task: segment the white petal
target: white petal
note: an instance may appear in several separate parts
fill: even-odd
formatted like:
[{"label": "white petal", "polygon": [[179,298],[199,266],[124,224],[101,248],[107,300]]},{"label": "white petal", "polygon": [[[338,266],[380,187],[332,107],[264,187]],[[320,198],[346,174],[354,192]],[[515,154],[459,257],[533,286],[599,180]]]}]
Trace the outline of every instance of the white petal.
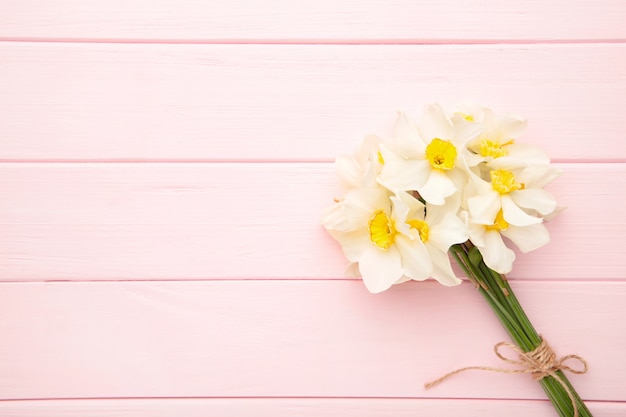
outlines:
[{"label": "white petal", "polygon": [[458,147],[465,146],[469,142],[475,139],[482,132],[483,128],[480,123],[465,123],[463,124],[458,124],[454,125],[454,130],[452,140],[454,144]]},{"label": "white petal", "polygon": [[450,247],[454,244],[465,242],[468,238],[468,233],[464,224],[454,213],[447,213],[441,221],[432,225],[430,228],[429,238],[428,242],[443,252],[447,252]]},{"label": "white petal", "polygon": [[355,153],[355,157],[362,165],[369,159],[371,154],[377,152],[379,147],[380,143],[382,143],[382,139],[375,135],[367,135],[363,140],[361,144]]},{"label": "white petal", "polygon": [[323,210],[322,215],[321,224],[327,229],[334,229],[344,221],[344,210],[345,202],[339,202],[327,207]]},{"label": "white petal", "polygon": [[510,156],[504,156],[494,159],[490,158],[487,164],[489,169],[489,170],[506,169],[504,170],[514,171],[518,170],[523,169],[528,166],[527,161],[518,158],[514,158]]},{"label": "white petal", "polygon": [[517,178],[519,182],[525,183],[527,188],[543,188],[552,181],[561,175],[561,170],[551,165],[534,165],[526,167]]},{"label": "white petal", "polygon": [[459,285],[462,281],[453,272],[447,252],[442,252],[434,248],[429,247],[429,253],[433,263],[433,269],[431,276],[440,283],[447,286],[452,286]]},{"label": "white petal", "polygon": [[[452,181],[456,190],[461,190],[465,188],[470,181],[468,173],[465,169],[460,166],[465,165],[465,161],[462,161],[462,163],[457,164],[454,168],[446,173],[447,177]],[[457,161],[461,161],[461,158],[457,158]],[[466,169],[469,170],[469,168]]]},{"label": "white petal", "polygon": [[324,227],[329,231],[333,230],[343,232],[348,232],[356,230],[365,226],[371,216],[371,212],[357,209],[349,206],[344,201],[332,205],[324,210],[321,222]]},{"label": "white petal", "polygon": [[388,213],[390,212],[391,204],[388,191],[378,185],[376,188],[356,188],[349,191],[343,200],[331,206],[324,210],[322,218],[322,223],[327,230],[331,230],[343,232],[348,232],[360,229],[366,228],[369,221],[376,210],[383,210]]},{"label": "white petal", "polygon": [[440,205],[445,204],[445,198],[453,194],[457,191],[455,184],[446,174],[436,169],[432,169],[427,181],[423,186],[417,189],[426,202],[433,204]]},{"label": "white petal", "polygon": [[548,164],[550,160],[547,154],[546,154],[541,150],[531,145],[515,143],[507,146],[508,154],[511,158],[515,158],[524,161],[529,165],[537,165]]},{"label": "white petal", "polygon": [[420,201],[408,193],[404,192],[402,193],[398,193],[397,196],[409,209],[409,213],[406,218],[424,220],[425,216],[426,206]]},{"label": "white petal", "polygon": [[410,208],[403,200],[405,198],[404,196],[411,198],[407,193],[401,193],[398,195],[390,197],[392,204],[392,217],[395,222],[395,224],[397,231],[407,236],[411,236],[410,225],[406,223],[407,219],[409,218]]},{"label": "white petal", "polygon": [[418,130],[413,121],[404,113],[399,113],[395,125],[394,132],[395,150],[400,153],[403,157],[410,158],[420,157],[425,153],[426,145],[419,135]]},{"label": "white petal", "polygon": [[364,172],[363,178],[361,182],[360,187],[365,188],[374,188],[378,187],[377,176],[377,166],[373,163],[368,163]]},{"label": "white petal", "polygon": [[483,123],[487,126],[488,126],[490,130],[493,130],[496,126],[498,121],[496,116],[492,109],[487,108],[483,108]]},{"label": "white petal", "polygon": [[368,168],[373,168],[372,155],[377,153],[382,139],[374,135],[368,135],[363,140],[359,147],[355,151],[353,155],[344,155],[336,158],[335,167],[337,173],[342,183],[349,188],[358,187],[363,186],[363,178],[368,172]]},{"label": "white petal", "polygon": [[468,151],[462,153],[462,157],[466,162],[469,167],[473,167],[477,165],[485,160],[485,158],[478,154]]},{"label": "white petal", "polygon": [[509,116],[502,116],[498,122],[498,129],[501,135],[501,139],[505,141],[508,139],[512,139],[517,138],[522,135],[527,126],[527,121],[523,119],[516,116],[509,115]]},{"label": "white petal", "polygon": [[405,275],[414,280],[424,280],[428,278],[433,268],[429,254],[426,248],[419,238],[412,240],[404,236],[397,236],[396,241],[395,242],[402,257],[402,261]]},{"label": "white petal", "polygon": [[352,209],[359,210],[365,213],[369,217],[376,210],[390,208],[389,193],[380,186],[375,188],[358,188],[350,190],[346,195],[344,201],[347,206]]},{"label": "white petal", "polygon": [[502,231],[501,233],[510,240],[524,253],[530,252],[543,246],[550,241],[549,233],[546,227],[541,223],[523,227],[510,226],[508,229]]},{"label": "white petal", "polygon": [[482,178],[479,172],[475,172],[475,170],[472,170],[467,173],[468,177],[468,184],[463,188],[468,188],[469,192],[468,196],[471,196],[471,194],[480,195],[485,194],[490,192],[494,192],[490,181]]},{"label": "white petal", "polygon": [[444,140],[449,140],[453,138],[453,127],[451,121],[445,114],[440,105],[436,104],[426,106],[423,117],[420,122],[419,129],[419,134],[425,143],[430,143],[433,139],[438,138]]},{"label": "white petal", "polygon": [[543,189],[525,189],[512,192],[510,195],[514,202],[519,206],[528,209],[533,209],[543,215],[547,215],[555,210],[557,204],[555,199],[550,192]]},{"label": "white petal", "polygon": [[335,170],[342,184],[348,188],[352,188],[360,186],[364,172],[363,167],[359,165],[355,158],[348,156],[338,156],[335,161]]},{"label": "white petal", "polygon": [[[484,109],[479,105],[475,103],[466,101],[456,104],[456,110],[453,115],[453,119],[458,119],[458,122],[465,123],[481,123],[484,119]],[[474,122],[470,122],[465,119],[465,116],[471,116],[474,120]]]},{"label": "white petal", "polygon": [[416,190],[420,187],[427,181],[430,169],[429,163],[424,160],[412,160],[401,157],[381,146],[381,152],[385,161],[381,172],[378,179],[381,184],[395,192],[412,190]]},{"label": "white petal", "polygon": [[[425,220],[428,224],[431,229],[435,225],[441,222],[447,214],[451,212],[454,214],[459,207],[454,204],[450,205],[447,200],[445,205],[440,205],[427,204],[423,212],[426,216],[421,217],[420,220]],[[458,203],[455,199],[452,203]]]},{"label": "white petal", "polygon": [[361,277],[360,273],[358,269],[358,263],[354,262],[351,262],[346,269],[344,273],[347,277],[359,278]]},{"label": "white petal", "polygon": [[519,207],[515,203],[512,198],[508,195],[503,195],[501,199],[502,208],[503,214],[504,219],[510,224],[517,226],[527,226],[532,224],[536,224],[542,222],[542,219],[530,215],[525,212]]},{"label": "white petal", "polygon": [[344,254],[347,259],[352,262],[358,262],[366,251],[372,248],[373,244],[370,240],[368,234],[363,231],[359,231],[343,233],[334,231],[329,231],[329,233],[341,246]]},{"label": "white petal", "polygon": [[488,193],[476,196],[468,199],[468,206],[471,219],[472,222],[487,225],[491,225],[501,207],[501,200],[500,196],[497,192],[492,190]]},{"label": "white petal", "polygon": [[394,246],[390,247],[388,251],[383,251],[373,246],[363,254],[359,263],[359,269],[365,285],[368,290],[372,293],[379,293],[388,289],[403,275],[402,262],[401,257],[398,251]]},{"label": "white petal", "polygon": [[486,265],[498,273],[505,274],[509,273],[512,269],[512,265],[515,258],[515,253],[505,245],[500,234],[496,231],[487,231],[484,236],[485,242],[485,246],[479,248]]},{"label": "white petal", "polygon": [[544,223],[550,221],[555,217],[565,210],[568,207],[566,206],[557,206],[554,211],[547,215],[543,216]]},{"label": "white petal", "polygon": [[406,221],[407,218],[410,211],[410,206],[406,203],[405,199],[412,198],[408,193],[403,192],[396,195],[391,196],[390,200],[392,204],[392,209],[393,215],[396,221]]},{"label": "white petal", "polygon": [[475,246],[480,247],[485,246],[485,242],[484,240],[487,230],[484,225],[475,224],[471,222],[468,226],[469,239]]},{"label": "white petal", "polygon": [[407,282],[411,280],[410,278],[406,276],[403,276],[399,278],[394,284],[395,285]]}]

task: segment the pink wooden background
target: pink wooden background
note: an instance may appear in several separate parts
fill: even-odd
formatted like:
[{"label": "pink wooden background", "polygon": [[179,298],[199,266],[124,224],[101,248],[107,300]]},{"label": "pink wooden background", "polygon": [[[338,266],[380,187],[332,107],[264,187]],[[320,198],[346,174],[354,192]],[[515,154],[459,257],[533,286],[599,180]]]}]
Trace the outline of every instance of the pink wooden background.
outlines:
[{"label": "pink wooden background", "polygon": [[626,211],[626,3],[620,0],[483,0],[278,0],[266,1],[240,0],[1,0],[0,11],[0,416],[321,416],[555,416],[538,384],[523,376],[466,373],[426,392],[422,384],[454,368],[473,364],[498,365],[491,346],[507,337],[470,284],[450,289],[432,282],[402,285],[380,295],[368,294],[360,281],[344,278],[345,259],[319,224],[321,210],[340,192],[331,162],[337,154],[350,152],[366,133],[385,134],[399,108],[417,115],[424,104],[470,99],[503,111],[521,113],[531,121],[525,139],[546,149],[565,173],[550,188],[567,210],[549,225],[554,242],[538,252],[520,257],[510,278],[531,318],[560,354],[578,353],[590,361],[590,372],[571,379],[596,416],[626,416]]}]

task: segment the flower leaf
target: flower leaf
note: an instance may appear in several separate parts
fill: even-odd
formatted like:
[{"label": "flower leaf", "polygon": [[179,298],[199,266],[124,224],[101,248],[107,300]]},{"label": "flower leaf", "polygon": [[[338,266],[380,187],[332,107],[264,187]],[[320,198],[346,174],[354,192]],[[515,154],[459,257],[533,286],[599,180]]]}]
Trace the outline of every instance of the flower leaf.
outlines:
[{"label": "flower leaf", "polygon": [[481,254],[477,247],[473,247],[469,250],[468,255],[468,257],[471,263],[475,266],[479,266],[483,259]]}]

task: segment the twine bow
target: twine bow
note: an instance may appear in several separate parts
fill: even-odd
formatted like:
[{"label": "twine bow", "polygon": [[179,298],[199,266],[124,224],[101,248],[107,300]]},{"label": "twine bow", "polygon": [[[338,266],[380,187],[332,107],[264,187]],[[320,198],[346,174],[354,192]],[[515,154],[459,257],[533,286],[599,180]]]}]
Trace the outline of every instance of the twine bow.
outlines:
[{"label": "twine bow", "polygon": [[[566,371],[576,374],[582,374],[587,372],[588,368],[588,363],[581,357],[577,355],[567,355],[559,359],[544,339],[541,343],[535,350],[529,352],[525,352],[515,345],[507,342],[499,342],[494,347],[494,351],[497,357],[506,363],[520,367],[513,369],[479,366],[464,367],[451,372],[434,381],[425,384],[425,388],[428,389],[436,385],[457,374],[470,370],[482,370],[495,372],[515,374],[522,373],[528,373],[537,381],[549,376],[555,379],[564,389],[570,398],[574,412],[574,417],[579,417],[579,415],[576,398],[566,382],[555,372],[560,371]],[[519,360],[511,359],[502,354],[500,350],[501,347],[507,347],[519,354]],[[582,365],[582,369],[574,369],[564,363],[569,360],[575,360]]]}]

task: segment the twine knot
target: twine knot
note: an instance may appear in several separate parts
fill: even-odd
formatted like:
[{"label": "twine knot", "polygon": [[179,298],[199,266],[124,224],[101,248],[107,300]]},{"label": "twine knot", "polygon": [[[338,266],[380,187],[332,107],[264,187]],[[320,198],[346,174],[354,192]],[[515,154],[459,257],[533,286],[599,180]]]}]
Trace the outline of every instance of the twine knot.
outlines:
[{"label": "twine knot", "polygon": [[[425,384],[425,388],[428,389],[438,384],[455,375],[468,370],[481,370],[504,373],[527,373],[531,375],[534,380],[538,381],[546,377],[552,377],[562,386],[570,398],[574,412],[574,417],[578,417],[579,415],[576,397],[567,384],[556,372],[559,371],[566,371],[576,374],[582,374],[588,372],[588,363],[581,357],[577,355],[569,355],[559,358],[551,348],[544,339],[537,348],[529,352],[525,352],[516,345],[506,342],[499,342],[494,347],[494,351],[497,357],[506,363],[518,366],[516,369],[498,368],[493,367],[475,366],[460,368],[445,375],[434,381]],[[518,360],[512,359],[502,354],[500,350],[502,347],[506,347],[516,352],[519,356]],[[575,369],[565,363],[572,360],[576,361],[582,365],[582,369]]]}]

